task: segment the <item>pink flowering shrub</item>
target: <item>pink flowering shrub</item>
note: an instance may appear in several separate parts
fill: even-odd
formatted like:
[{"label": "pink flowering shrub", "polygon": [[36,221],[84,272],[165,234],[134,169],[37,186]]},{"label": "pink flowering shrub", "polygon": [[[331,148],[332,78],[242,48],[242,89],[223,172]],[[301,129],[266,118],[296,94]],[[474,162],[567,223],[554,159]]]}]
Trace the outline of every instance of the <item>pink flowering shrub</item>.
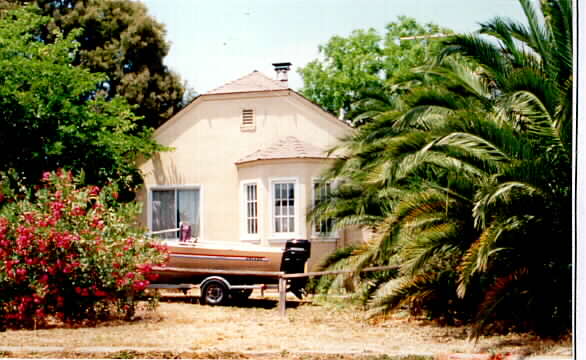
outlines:
[{"label": "pink flowering shrub", "polygon": [[0,327],[42,326],[49,318],[72,321],[108,316],[116,312],[131,317],[138,299],[144,295],[145,289],[155,278],[151,267],[165,263],[167,255],[165,249],[155,242],[145,238],[144,231],[135,224],[139,209],[137,203],[119,204],[114,200],[117,194],[114,186],[98,187],[81,187],[79,179],[66,172],[44,173],[42,186],[33,191],[15,187],[7,176],[0,177]]}]

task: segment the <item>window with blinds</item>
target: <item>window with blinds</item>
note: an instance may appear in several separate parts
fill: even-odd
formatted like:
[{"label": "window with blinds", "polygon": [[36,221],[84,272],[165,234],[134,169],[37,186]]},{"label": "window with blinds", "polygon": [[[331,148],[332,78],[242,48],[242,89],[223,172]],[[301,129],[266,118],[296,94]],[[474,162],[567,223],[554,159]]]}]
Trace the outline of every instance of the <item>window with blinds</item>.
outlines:
[{"label": "window with blinds", "polygon": [[[151,190],[151,230],[152,232],[179,228],[181,223],[189,224],[192,228],[192,236],[199,237],[200,225],[200,187],[188,188],[176,188],[170,187],[168,188]],[[156,236],[163,238],[170,239],[179,239],[179,232],[167,232]]]}]

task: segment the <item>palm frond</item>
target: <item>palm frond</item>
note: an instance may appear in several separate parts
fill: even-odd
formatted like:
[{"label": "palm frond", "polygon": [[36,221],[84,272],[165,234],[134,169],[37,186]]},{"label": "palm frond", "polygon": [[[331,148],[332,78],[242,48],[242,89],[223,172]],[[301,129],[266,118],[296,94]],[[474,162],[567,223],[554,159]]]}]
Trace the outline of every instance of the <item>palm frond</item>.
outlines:
[{"label": "palm frond", "polygon": [[443,59],[439,66],[426,70],[430,74],[435,74],[455,84],[460,85],[466,89],[469,95],[472,95],[479,99],[490,99],[492,95],[487,79],[476,69],[461,57],[451,56]]},{"label": "palm frond", "polygon": [[543,196],[542,190],[530,184],[514,181],[510,181],[501,183],[493,187],[488,188],[484,191],[479,191],[472,212],[475,227],[480,228],[484,228],[491,217],[491,211],[498,207],[511,207],[517,201],[526,201],[530,198]]},{"label": "palm frond", "polygon": [[[446,254],[454,256],[455,247],[450,239],[457,236],[459,232],[459,226],[454,223],[443,223],[425,227],[427,228],[412,235],[412,241],[404,246],[401,250],[401,256],[403,259],[401,266],[401,273],[413,276],[420,273],[426,264],[435,257]],[[455,255],[459,257],[459,252],[456,250]]]},{"label": "palm frond", "polygon": [[466,152],[470,156],[483,161],[508,161],[509,159],[506,154],[501,151],[498,147],[485,139],[475,135],[468,133],[455,132],[439,138],[432,142],[422,149],[422,152],[432,148],[444,146],[454,147]]},{"label": "palm frond", "polygon": [[518,232],[527,227],[535,221],[535,217],[530,215],[524,216],[514,216],[504,220],[492,222],[490,226],[483,231],[478,240],[473,243],[462,259],[458,267],[459,278],[457,290],[458,296],[464,297],[470,284],[475,274],[488,271],[491,258],[501,252],[507,249],[496,244],[506,235],[511,235],[511,233]]},{"label": "palm frond", "polygon": [[480,305],[479,310],[476,316],[476,324],[470,338],[478,338],[489,323],[494,320],[494,316],[500,304],[507,299],[507,294],[513,287],[518,293],[523,287],[523,280],[527,277],[529,272],[527,268],[521,267],[504,276],[497,278],[491,286],[486,290],[484,298]]},{"label": "palm frond", "polygon": [[514,67],[520,67],[528,65],[526,53],[518,47],[518,43],[515,41],[513,29],[520,30],[521,34],[526,40],[530,40],[531,38],[530,34],[524,26],[516,23],[511,23],[509,19],[504,19],[500,17],[496,17],[489,22],[481,24],[481,27],[479,31],[481,34],[488,35],[500,40],[503,45],[502,50]]},{"label": "palm frond", "polygon": [[503,57],[501,52],[498,46],[484,39],[477,35],[460,35],[451,37],[444,41],[444,47],[440,54],[440,62],[446,57],[455,54],[461,54],[472,59],[477,62],[483,65],[489,76],[499,83],[501,77],[505,77],[511,69],[508,63]]},{"label": "palm frond", "polygon": [[542,27],[543,19],[538,14],[530,0],[519,0],[527,20],[530,31],[530,37],[531,41],[529,43],[536,51],[539,54],[546,69],[553,64],[552,58],[554,54],[553,54],[551,46],[551,35],[546,27]]}]

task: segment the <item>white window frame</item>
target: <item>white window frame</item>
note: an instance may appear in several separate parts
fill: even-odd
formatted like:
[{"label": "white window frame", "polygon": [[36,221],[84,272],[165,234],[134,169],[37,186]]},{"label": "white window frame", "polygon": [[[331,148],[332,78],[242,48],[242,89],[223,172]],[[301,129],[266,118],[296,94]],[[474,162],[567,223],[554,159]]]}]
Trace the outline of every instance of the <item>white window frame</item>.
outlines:
[{"label": "white window frame", "polygon": [[[299,177],[271,177],[269,180],[269,187],[270,195],[269,193],[270,223],[271,239],[280,240],[296,238],[300,238],[300,201],[301,195],[299,189]],[[275,200],[274,193],[274,185],[278,183],[293,183],[294,185],[295,202],[294,207],[295,214],[294,215],[294,220],[295,232],[275,232],[274,215],[274,204]]]},{"label": "white window frame", "polygon": [[[262,195],[264,192],[260,179],[251,179],[249,180],[244,180],[240,182],[240,200],[241,208],[240,225],[241,240],[247,242],[260,243],[262,228],[262,215],[261,211],[262,207],[261,203]],[[257,234],[252,234],[248,233],[247,195],[246,190],[247,186],[252,184],[256,185],[257,221]]]},{"label": "white window frame", "polygon": [[[331,224],[333,228],[331,232],[326,233],[320,232],[315,231],[316,224],[312,222],[311,225],[311,233],[312,239],[317,239],[325,241],[329,240],[334,241],[340,237],[339,231],[334,229],[335,224]],[[312,177],[311,185],[312,197],[312,207],[314,207],[316,202],[317,196],[315,189],[315,185],[319,183],[324,183],[323,178],[319,177]],[[330,186],[330,192],[337,186],[337,182],[328,182]]]},{"label": "white window frame", "polygon": [[184,185],[155,185],[147,187],[147,226],[150,232],[152,229],[153,222],[152,215],[152,211],[153,191],[175,190],[199,190],[199,234],[200,239],[204,238],[204,216],[203,212],[204,196],[203,186],[200,184],[188,184]]}]

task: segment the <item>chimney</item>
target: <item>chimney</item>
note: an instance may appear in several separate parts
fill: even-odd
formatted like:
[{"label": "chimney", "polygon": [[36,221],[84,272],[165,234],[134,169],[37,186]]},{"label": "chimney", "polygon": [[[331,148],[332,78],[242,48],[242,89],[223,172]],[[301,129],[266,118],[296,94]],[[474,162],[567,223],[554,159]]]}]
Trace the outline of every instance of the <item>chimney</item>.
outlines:
[{"label": "chimney", "polygon": [[290,66],[293,65],[289,62],[285,62],[281,63],[273,63],[272,65],[274,66],[276,74],[276,80],[281,81],[286,87],[288,84],[288,71],[290,70]]}]

